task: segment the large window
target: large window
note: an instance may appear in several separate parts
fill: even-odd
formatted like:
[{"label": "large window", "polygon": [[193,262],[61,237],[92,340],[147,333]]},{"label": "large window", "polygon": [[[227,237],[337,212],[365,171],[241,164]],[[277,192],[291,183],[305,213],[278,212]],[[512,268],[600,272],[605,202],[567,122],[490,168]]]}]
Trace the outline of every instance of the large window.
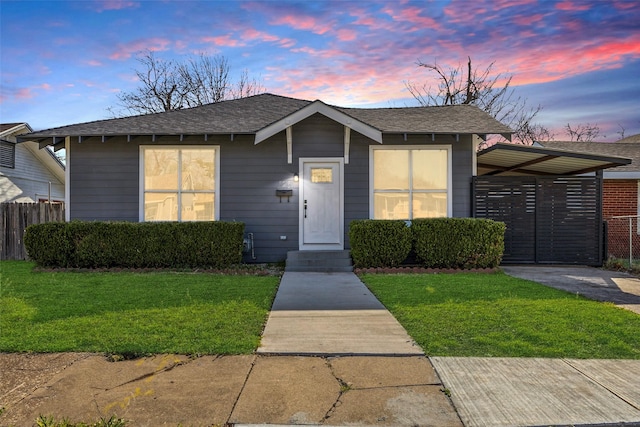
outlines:
[{"label": "large window", "polygon": [[140,218],[144,221],[211,221],[218,218],[218,202],[217,197],[219,185],[219,147],[203,146],[168,147],[150,146],[142,146],[141,151],[141,209]]},{"label": "large window", "polygon": [[371,216],[375,219],[399,219],[410,220],[416,218],[445,217],[450,215],[451,159],[449,146],[412,147],[400,146],[398,147],[371,147],[371,168],[370,172],[371,180]]}]

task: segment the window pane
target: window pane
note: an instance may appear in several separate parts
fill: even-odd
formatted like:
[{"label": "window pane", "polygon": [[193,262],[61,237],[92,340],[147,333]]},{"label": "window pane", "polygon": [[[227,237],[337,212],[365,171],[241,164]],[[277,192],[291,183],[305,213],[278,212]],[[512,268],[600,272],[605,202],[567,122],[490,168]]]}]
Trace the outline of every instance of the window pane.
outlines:
[{"label": "window pane", "polygon": [[374,190],[409,190],[409,178],[408,174],[409,160],[409,152],[406,150],[374,150]]},{"label": "window pane", "polygon": [[145,193],[144,208],[145,221],[178,221],[177,211],[178,212],[177,200],[178,201],[176,193]]},{"label": "window pane", "polygon": [[182,193],[182,204],[181,221],[210,221],[214,220],[214,193]]},{"label": "window pane", "polygon": [[178,190],[178,150],[162,149],[145,149],[144,154],[145,190]]},{"label": "window pane", "polygon": [[182,150],[182,190],[204,190],[213,191],[215,188],[215,149],[205,148],[201,149],[194,149]]},{"label": "window pane", "polygon": [[405,220],[409,219],[409,197],[408,193],[376,193],[374,196],[374,219],[403,219]]},{"label": "window pane", "polygon": [[447,216],[447,193],[413,193],[413,218],[422,218],[445,217]]},{"label": "window pane", "polygon": [[447,186],[447,150],[416,150],[412,151],[413,190],[432,190],[437,189],[444,190]]},{"label": "window pane", "polygon": [[332,183],[333,179],[332,175],[333,169],[331,168],[311,168],[311,183]]}]

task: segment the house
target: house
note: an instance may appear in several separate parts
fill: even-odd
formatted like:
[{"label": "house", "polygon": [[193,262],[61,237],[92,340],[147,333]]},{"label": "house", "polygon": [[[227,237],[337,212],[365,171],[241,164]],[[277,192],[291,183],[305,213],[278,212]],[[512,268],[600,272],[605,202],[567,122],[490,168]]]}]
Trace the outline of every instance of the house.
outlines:
[{"label": "house", "polygon": [[489,133],[510,136],[512,130],[475,106],[469,105],[426,107],[361,109],[332,106],[318,100],[309,101],[268,94],[260,95],[182,110],[78,124],[30,133],[23,139],[36,141],[40,146],[66,149],[67,169],[66,220],[171,221],[242,221],[253,238],[253,262],[273,262],[285,259],[288,251],[337,250],[349,249],[348,228],[352,220],[361,218],[406,219],[441,216],[468,217],[472,215],[470,178],[476,173],[476,147]]},{"label": "house", "polygon": [[40,150],[37,143],[31,141],[17,143],[18,136],[33,132],[27,123],[0,124],[0,203],[7,202],[27,203],[48,201],[63,202],[65,198],[65,173],[64,166],[51,150]]},{"label": "house", "polygon": [[629,223],[634,237],[632,247],[636,257],[640,257],[640,241],[638,225],[638,219],[640,215],[640,135],[634,135],[613,143],[595,142],[573,142],[559,141],[541,142],[544,147],[613,156],[618,156],[632,159],[632,163],[611,168],[603,172],[603,200],[602,204],[603,218],[608,224],[608,255],[618,258],[629,258]]}]

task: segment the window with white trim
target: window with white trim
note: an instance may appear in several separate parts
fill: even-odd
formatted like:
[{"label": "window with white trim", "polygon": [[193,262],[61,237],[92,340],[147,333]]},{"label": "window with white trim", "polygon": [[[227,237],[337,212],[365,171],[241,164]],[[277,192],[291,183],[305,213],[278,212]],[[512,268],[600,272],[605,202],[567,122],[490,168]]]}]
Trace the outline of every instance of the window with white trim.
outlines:
[{"label": "window with white trim", "polygon": [[371,217],[375,219],[398,219],[409,220],[418,218],[445,217],[451,214],[451,151],[449,146],[397,146],[395,147],[371,147],[370,171],[371,207]]},{"label": "window with white trim", "polygon": [[140,180],[141,190],[140,217],[141,221],[212,221],[219,218],[219,202],[218,198],[219,180],[219,146],[140,146],[141,154]]}]

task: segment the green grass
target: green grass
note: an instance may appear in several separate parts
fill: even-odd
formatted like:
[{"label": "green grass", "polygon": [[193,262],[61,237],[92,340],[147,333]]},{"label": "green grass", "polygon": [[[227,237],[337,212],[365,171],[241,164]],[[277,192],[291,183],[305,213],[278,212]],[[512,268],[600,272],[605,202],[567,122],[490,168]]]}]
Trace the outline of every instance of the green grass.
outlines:
[{"label": "green grass", "polygon": [[229,276],[213,274],[160,272],[156,273],[106,272],[33,272],[34,263],[3,261],[0,265],[0,352],[46,352],[83,351],[133,355],[165,353],[194,354],[247,354],[255,350],[259,344],[261,331],[265,322],[280,279],[273,276]]},{"label": "green grass", "polygon": [[534,357],[640,359],[640,316],[607,303],[596,302],[532,282],[511,277],[502,273],[489,274],[376,275],[363,275],[362,279],[429,356]]}]

